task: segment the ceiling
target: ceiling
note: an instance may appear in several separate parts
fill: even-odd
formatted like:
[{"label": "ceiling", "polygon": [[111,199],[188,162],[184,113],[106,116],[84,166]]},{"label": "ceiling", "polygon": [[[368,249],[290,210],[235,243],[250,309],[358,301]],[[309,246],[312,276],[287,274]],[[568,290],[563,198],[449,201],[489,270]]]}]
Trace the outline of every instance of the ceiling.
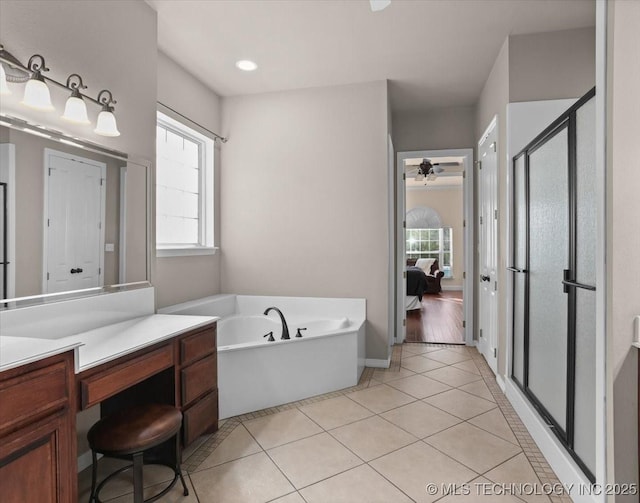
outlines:
[{"label": "ceiling", "polygon": [[[456,106],[471,106],[475,104],[502,44],[508,35],[542,32],[591,26],[595,25],[595,0],[394,0],[384,11],[372,12],[368,0],[227,0],[205,1],[181,0],[146,0],[158,12],[158,42],[160,50],[178,62],[220,95],[229,96],[384,80],[390,80],[391,107],[394,111],[419,110]],[[255,72],[242,72],[235,67],[235,61],[249,58],[260,66]]]}]

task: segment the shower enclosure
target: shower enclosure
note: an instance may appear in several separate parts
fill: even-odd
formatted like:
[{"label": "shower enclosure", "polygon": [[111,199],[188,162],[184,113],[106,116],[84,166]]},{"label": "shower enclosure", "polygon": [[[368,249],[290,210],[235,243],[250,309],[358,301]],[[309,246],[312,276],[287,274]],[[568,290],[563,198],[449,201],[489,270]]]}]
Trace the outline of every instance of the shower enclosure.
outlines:
[{"label": "shower enclosure", "polygon": [[513,276],[513,310],[512,377],[589,479],[595,482],[595,437],[596,405],[595,400],[596,230],[595,137],[595,89],[592,89],[513,158],[513,254],[509,270]]}]

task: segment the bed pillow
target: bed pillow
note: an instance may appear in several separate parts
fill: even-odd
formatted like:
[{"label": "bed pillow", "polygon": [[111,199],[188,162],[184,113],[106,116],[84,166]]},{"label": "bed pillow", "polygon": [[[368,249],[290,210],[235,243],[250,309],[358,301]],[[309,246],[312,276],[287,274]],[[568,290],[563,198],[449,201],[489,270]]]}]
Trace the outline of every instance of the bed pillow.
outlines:
[{"label": "bed pillow", "polygon": [[419,258],[416,262],[415,266],[421,268],[425,273],[429,275],[432,274],[431,271],[432,266],[437,260],[438,259],[430,258]]}]

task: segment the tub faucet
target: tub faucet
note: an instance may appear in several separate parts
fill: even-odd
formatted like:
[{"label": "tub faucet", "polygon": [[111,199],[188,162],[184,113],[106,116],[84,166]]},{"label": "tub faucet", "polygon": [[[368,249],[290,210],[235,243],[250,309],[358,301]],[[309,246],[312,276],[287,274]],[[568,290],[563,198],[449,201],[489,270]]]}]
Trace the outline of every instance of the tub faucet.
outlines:
[{"label": "tub faucet", "polygon": [[270,307],[265,310],[264,315],[268,315],[268,314],[271,310],[275,310],[278,314],[280,317],[282,324],[282,332],[281,339],[288,340],[290,339],[289,333],[288,326],[285,319],[283,314],[278,308],[274,307]]}]

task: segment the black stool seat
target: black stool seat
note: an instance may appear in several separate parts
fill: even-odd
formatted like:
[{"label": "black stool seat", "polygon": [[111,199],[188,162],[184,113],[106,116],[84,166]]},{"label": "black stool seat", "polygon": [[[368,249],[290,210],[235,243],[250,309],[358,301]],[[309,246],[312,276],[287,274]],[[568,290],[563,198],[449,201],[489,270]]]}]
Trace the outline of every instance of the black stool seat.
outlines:
[{"label": "black stool seat", "polygon": [[[99,494],[105,483],[123,471],[133,468],[134,503],[147,503],[157,500],[171,490],[177,480],[181,480],[185,496],[189,495],[180,467],[180,457],[179,434],[182,423],[182,413],[173,406],[162,404],[147,404],[129,408],[103,418],[92,426],[87,435],[93,458],[91,493],[89,503],[95,502],[100,503]],[[143,461],[145,452],[167,441],[174,436],[176,440],[175,451],[175,459],[170,462],[153,463],[168,466],[174,470],[174,478],[164,490],[147,500],[143,500]],[[123,457],[132,459],[133,463],[110,474],[96,486],[97,478],[97,452],[109,457]]]}]

